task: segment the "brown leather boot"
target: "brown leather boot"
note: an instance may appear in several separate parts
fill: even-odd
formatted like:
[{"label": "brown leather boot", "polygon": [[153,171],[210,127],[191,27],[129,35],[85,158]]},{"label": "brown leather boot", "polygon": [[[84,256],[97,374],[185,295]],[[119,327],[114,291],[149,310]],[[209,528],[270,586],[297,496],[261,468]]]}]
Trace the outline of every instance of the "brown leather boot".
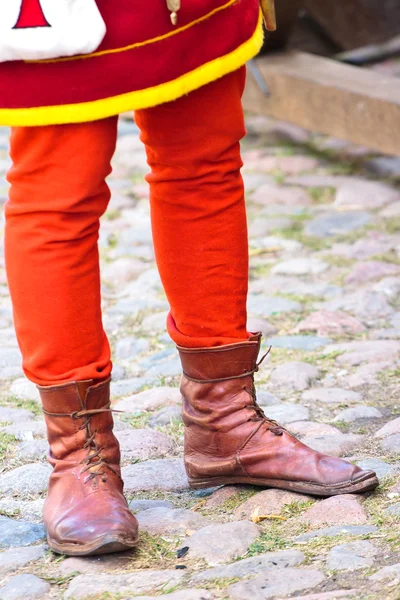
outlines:
[{"label": "brown leather boot", "polygon": [[138,540],[138,528],[136,519],[129,510],[123,494],[123,482],[120,476],[120,454],[118,442],[113,434],[113,420],[110,407],[110,379],[95,386],[92,381],[83,381],[48,387],[38,387],[42,400],[50,446],[49,461],[54,468],[50,478],[48,492],[44,507],[43,514],[49,546],[55,552],[67,555],[78,556],[122,551],[134,547]]},{"label": "brown leather boot", "polygon": [[185,428],[185,464],[191,487],[198,489],[228,484],[248,484],[277,488],[321,496],[363,492],[374,489],[379,483],[375,473],[363,470],[343,460],[324,455],[304,445],[276,422],[267,418],[257,403],[254,385],[254,374],[258,369],[257,359],[262,335],[256,334],[246,342],[211,348],[190,349],[178,347],[184,373],[181,385],[181,392],[184,398],[183,417]]}]

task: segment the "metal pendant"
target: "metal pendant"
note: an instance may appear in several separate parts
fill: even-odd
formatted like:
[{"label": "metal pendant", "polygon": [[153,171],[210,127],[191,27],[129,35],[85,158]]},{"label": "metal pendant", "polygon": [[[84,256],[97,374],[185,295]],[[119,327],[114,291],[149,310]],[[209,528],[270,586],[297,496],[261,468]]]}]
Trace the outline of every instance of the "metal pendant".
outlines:
[{"label": "metal pendant", "polygon": [[172,25],[176,26],[178,21],[178,17],[177,12],[180,10],[181,6],[181,0],[166,0],[168,9],[169,10],[171,14],[170,16]]}]

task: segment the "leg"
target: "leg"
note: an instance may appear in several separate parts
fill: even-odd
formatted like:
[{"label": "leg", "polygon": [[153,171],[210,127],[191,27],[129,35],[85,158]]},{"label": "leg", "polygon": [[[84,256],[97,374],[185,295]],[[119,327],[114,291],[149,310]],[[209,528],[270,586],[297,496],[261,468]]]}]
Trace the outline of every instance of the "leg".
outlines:
[{"label": "leg", "polygon": [[101,121],[77,125],[14,129],[11,138],[11,153],[13,164],[8,176],[11,185],[10,198],[6,207],[6,265],[13,305],[16,331],[23,358],[24,371],[30,379],[39,385],[50,448],[49,461],[53,467],[43,513],[49,545],[56,552],[71,555],[83,555],[124,550],[137,543],[137,522],[127,507],[121,478],[119,445],[112,432],[113,424],[110,408],[110,348],[101,321],[99,264],[97,244],[99,221],[109,202],[109,191],[105,181],[115,147],[117,117]]},{"label": "leg", "polygon": [[245,68],[235,72],[176,101],[157,107],[136,112],[135,117],[145,144],[151,173],[148,177],[151,193],[151,216],[156,257],[161,277],[171,308],[168,324],[169,333],[177,344],[189,347],[218,345],[247,339],[246,320],[246,303],[248,279],[248,245],[243,183],[240,172],[241,162],[239,142],[245,133],[241,100],[245,79]]},{"label": "leg", "polygon": [[283,428],[266,417],[257,403],[254,382],[261,335],[247,335],[245,306],[247,287],[247,241],[242,182],[240,178],[239,140],[244,131],[240,100],[243,83],[243,71],[238,71],[174,103],[139,113],[137,117],[152,170],[150,177],[153,227],[158,265],[171,307],[169,330],[179,350],[184,372],[181,385],[185,431],[185,464],[191,485],[196,488],[245,483],[320,495],[355,493],[374,489],[378,484],[375,472],[363,470],[345,461],[320,454],[304,445]]},{"label": "leg", "polygon": [[113,118],[102,121],[78,125],[13,129],[11,137],[11,156],[14,163],[7,176],[11,185],[9,200],[6,205],[5,249],[7,274],[13,306],[15,327],[23,358],[24,371],[28,378],[40,385],[87,379],[106,379],[111,372],[110,349],[101,323],[99,266],[97,243],[100,217],[106,209],[109,199],[109,190],[104,178],[110,173],[110,161],[115,148],[117,119]]}]

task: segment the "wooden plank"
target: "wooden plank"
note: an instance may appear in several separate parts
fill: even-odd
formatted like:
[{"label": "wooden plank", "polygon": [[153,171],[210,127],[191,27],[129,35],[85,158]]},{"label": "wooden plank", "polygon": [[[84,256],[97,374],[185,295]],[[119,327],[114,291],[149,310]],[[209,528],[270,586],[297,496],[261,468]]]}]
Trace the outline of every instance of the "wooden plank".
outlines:
[{"label": "wooden plank", "polygon": [[271,96],[267,98],[260,90],[253,77],[249,74],[244,99],[244,108],[249,111],[270,116],[297,124],[307,129],[345,139],[383,153],[400,155],[400,80],[370,70],[339,63],[333,60],[299,52],[290,52],[257,58],[256,63],[271,92]]},{"label": "wooden plank", "polygon": [[336,0],[332,1],[310,0],[304,0],[304,6],[323,28],[340,47],[347,50],[374,43],[380,43],[398,34],[400,19],[400,0]]}]

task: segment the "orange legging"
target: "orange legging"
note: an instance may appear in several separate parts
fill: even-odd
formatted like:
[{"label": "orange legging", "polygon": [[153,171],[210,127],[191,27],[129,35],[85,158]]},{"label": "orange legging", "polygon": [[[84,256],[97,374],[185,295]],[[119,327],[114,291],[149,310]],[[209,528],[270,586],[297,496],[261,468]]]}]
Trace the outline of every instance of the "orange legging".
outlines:
[{"label": "orange legging", "polygon": [[[95,122],[31,128],[13,128],[11,135],[11,156],[14,163],[7,176],[11,186],[6,209],[5,249],[7,274],[13,306],[15,327],[23,358],[23,368],[28,378],[41,385],[88,379],[103,379],[111,373],[110,348],[101,321],[99,261],[97,243],[100,218],[106,210],[110,195],[105,179],[111,170],[110,162],[115,149],[117,133],[117,116]],[[151,172],[147,179],[150,184],[152,226],[157,265],[171,308],[167,329],[175,343],[188,347],[220,345],[246,339],[246,303],[248,272],[247,231],[239,143],[245,132],[241,104],[245,73],[243,68],[178,100],[158,107],[137,111],[135,117],[146,149]]]}]

